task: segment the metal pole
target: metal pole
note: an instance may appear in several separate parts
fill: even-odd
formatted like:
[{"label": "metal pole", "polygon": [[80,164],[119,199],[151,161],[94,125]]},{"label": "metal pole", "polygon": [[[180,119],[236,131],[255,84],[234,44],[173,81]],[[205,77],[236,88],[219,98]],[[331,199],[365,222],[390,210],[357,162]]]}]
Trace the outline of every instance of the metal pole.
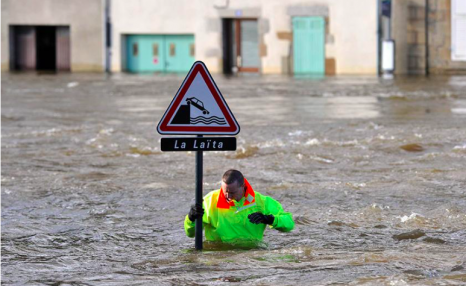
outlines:
[{"label": "metal pole", "polygon": [[[201,204],[202,206],[203,196],[202,186],[203,182],[203,151],[196,151],[196,181],[195,204]],[[197,218],[195,226],[195,250],[202,250],[203,246],[203,241],[202,222],[202,218]],[[202,135],[198,135],[197,138],[202,138]]]},{"label": "metal pole", "polygon": [[429,31],[428,33],[429,25],[429,21],[428,17],[429,13],[429,0],[426,0],[425,3],[425,74],[428,75],[429,75]]},{"label": "metal pole", "polygon": [[381,20],[381,5],[380,1],[382,0],[376,0],[377,6],[376,4],[377,14],[377,74],[380,76],[382,74],[381,65],[381,39],[382,35]]},{"label": "metal pole", "polygon": [[105,52],[105,57],[106,55],[105,64],[105,68],[106,72],[110,73],[111,71],[111,40],[112,34],[111,36],[112,31],[111,16],[111,0],[105,0]]},{"label": "metal pole", "polygon": [[388,38],[386,39],[390,40],[392,39],[391,35],[392,31],[392,26],[391,28],[392,22],[392,2],[390,2],[390,7],[389,9],[390,13],[388,19],[388,32],[387,30]]}]

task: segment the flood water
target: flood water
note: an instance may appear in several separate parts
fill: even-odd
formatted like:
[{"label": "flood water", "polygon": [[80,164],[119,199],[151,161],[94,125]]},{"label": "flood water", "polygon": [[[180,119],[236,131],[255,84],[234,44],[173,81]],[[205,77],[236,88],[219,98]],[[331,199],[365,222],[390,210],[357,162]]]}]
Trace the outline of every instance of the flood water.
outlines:
[{"label": "flood water", "polygon": [[222,173],[231,167],[241,170],[255,190],[278,199],[285,209],[293,213],[296,226],[292,233],[282,233],[268,229],[265,234],[266,248],[248,250],[208,244],[202,253],[194,251],[194,240],[184,236],[183,221],[194,199],[195,152],[162,153],[156,126],[182,82],[183,75],[112,75],[66,74],[60,75],[2,74],[1,206],[2,228],[2,284],[7,285],[466,285],[466,77],[448,77],[380,79],[375,77],[297,78],[274,76],[226,78],[216,74],[214,78],[241,127],[237,152],[204,152],[204,194],[219,187]]}]

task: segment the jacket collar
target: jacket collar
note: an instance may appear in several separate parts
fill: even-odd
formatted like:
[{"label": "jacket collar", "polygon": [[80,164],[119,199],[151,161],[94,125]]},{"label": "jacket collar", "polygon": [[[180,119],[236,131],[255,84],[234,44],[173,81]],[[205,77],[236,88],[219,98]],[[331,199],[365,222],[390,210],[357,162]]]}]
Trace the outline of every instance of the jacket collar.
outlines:
[{"label": "jacket collar", "polygon": [[[246,191],[244,195],[245,199],[244,206],[255,203],[255,193],[253,189],[250,185],[248,181],[245,178],[244,180]],[[228,202],[225,197],[222,189],[221,187],[217,204],[217,208],[225,209],[229,209],[230,207],[235,205],[233,201]]]}]

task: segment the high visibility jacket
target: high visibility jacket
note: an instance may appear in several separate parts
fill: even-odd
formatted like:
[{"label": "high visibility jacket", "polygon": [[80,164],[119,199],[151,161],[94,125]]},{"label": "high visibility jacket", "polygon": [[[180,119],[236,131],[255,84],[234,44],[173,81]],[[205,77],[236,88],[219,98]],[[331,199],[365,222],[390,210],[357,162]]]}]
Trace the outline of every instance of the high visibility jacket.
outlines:
[{"label": "high visibility jacket", "polygon": [[[244,196],[239,202],[233,201],[228,202],[223,193],[222,189],[216,190],[209,193],[205,196],[203,202],[204,214],[202,219],[205,232],[206,241],[220,241],[225,242],[240,241],[244,240],[249,241],[262,241],[266,225],[264,224],[254,224],[249,221],[248,216],[250,213],[260,212],[266,215],[274,215],[274,221],[270,228],[285,232],[291,231],[294,227],[294,222],[292,218],[292,214],[284,211],[280,203],[272,198],[254,191],[245,178],[246,191]],[[190,221],[187,215],[184,222],[185,231],[188,237],[195,237],[195,222]]]}]

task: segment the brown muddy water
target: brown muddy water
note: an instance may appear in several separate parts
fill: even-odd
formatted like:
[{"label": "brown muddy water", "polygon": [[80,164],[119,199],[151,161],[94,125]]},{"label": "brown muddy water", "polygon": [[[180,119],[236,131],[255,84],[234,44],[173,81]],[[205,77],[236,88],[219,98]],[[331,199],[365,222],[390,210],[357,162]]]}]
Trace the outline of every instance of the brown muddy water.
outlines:
[{"label": "brown muddy water", "polygon": [[195,153],[162,153],[156,126],[184,77],[175,75],[103,75],[69,74],[60,75],[2,74],[2,211],[2,284],[7,285],[466,285],[466,77],[401,78],[386,80],[370,77],[304,78],[270,77],[214,78],[241,126],[237,152],[206,152],[204,158],[204,193],[219,187],[221,174],[230,167],[241,170],[255,189],[280,201],[294,216],[296,227],[292,234],[266,230],[265,237],[267,248],[247,250],[208,244],[202,253],[193,251],[194,241],[184,235],[183,220],[194,198]]}]

